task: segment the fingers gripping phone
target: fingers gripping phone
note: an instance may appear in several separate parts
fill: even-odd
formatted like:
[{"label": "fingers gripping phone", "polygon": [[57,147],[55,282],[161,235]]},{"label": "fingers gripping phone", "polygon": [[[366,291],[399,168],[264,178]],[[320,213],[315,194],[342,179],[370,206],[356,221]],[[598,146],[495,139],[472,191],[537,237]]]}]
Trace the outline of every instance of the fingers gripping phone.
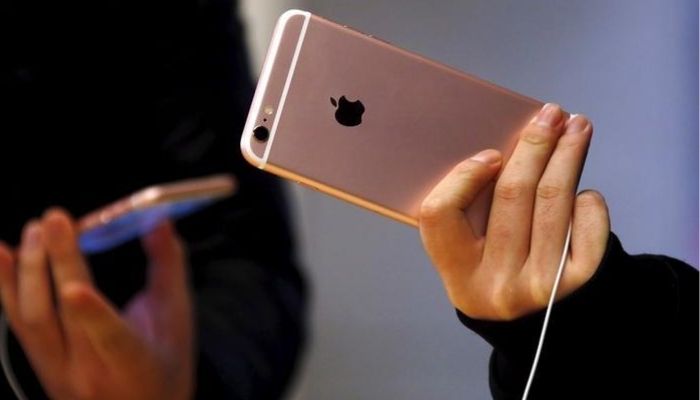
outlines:
[{"label": "fingers gripping phone", "polygon": [[198,211],[223,198],[232,195],[237,187],[233,177],[225,175],[210,176],[151,186],[86,215],[78,220],[79,242],[82,251],[87,254],[103,252],[149,232],[165,219],[178,219]]},{"label": "fingers gripping phone", "polygon": [[[242,152],[248,161],[262,169],[309,186],[410,225],[416,225],[422,201],[433,187],[459,162],[483,149],[494,148],[502,152],[506,160],[514,148],[518,133],[543,105],[543,103],[394,46],[378,39],[303,11],[291,10],[280,17],[268,51],[241,141]],[[474,230],[485,232],[492,191],[486,189],[466,213]]]}]

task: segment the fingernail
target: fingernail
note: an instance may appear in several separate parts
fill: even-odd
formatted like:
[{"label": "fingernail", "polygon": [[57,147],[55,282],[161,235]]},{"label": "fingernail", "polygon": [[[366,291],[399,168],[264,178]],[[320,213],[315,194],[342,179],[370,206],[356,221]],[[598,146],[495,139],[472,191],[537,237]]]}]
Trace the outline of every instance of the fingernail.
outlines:
[{"label": "fingernail", "polygon": [[495,164],[501,160],[501,156],[499,152],[491,149],[486,150],[482,151],[471,157],[471,159],[485,164]]},{"label": "fingernail", "polygon": [[543,107],[535,117],[533,120],[533,122],[541,126],[548,127],[554,127],[559,123],[562,118],[562,114],[561,109],[558,105],[551,103],[546,103]]},{"label": "fingernail", "polygon": [[40,245],[41,241],[41,228],[37,222],[30,222],[27,227],[25,233],[24,238],[24,242],[28,249],[35,249]]},{"label": "fingernail", "polygon": [[569,120],[567,124],[566,133],[576,134],[581,133],[588,129],[590,123],[587,118],[580,116],[577,114],[573,114]]}]

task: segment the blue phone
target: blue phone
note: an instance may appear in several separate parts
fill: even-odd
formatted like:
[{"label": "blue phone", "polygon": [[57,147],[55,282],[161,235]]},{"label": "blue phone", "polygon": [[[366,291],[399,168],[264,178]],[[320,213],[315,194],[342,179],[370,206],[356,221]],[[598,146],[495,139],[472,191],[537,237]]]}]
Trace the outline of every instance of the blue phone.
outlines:
[{"label": "blue phone", "polygon": [[233,194],[236,186],[233,177],[226,175],[216,175],[204,178],[192,179],[149,187],[87,215],[78,222],[80,248],[86,254],[94,254],[104,252],[148,233],[164,220],[168,219],[175,220],[194,213],[221,199]]}]

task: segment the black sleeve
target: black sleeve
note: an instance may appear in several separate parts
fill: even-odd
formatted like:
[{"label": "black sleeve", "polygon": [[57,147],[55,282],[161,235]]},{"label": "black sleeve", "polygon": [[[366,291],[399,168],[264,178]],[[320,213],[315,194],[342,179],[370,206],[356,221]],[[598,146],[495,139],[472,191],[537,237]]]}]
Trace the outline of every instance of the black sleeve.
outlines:
[{"label": "black sleeve", "polygon": [[[635,398],[698,399],[698,341],[698,271],[685,263],[665,256],[651,255],[628,256],[615,235],[611,234],[604,259],[593,277],[584,286],[554,305],[539,364],[530,393],[529,399],[570,398]],[[544,311],[509,322],[476,321],[457,311],[462,323],[481,336],[494,347],[490,362],[490,387],[495,399],[521,399],[534,356],[544,316]]]}]

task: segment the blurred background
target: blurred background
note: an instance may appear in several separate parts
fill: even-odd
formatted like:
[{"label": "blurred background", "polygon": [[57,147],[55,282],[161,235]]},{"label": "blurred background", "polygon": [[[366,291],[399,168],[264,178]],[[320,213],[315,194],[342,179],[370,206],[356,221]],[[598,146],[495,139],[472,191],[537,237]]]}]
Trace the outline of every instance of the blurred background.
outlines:
[{"label": "blurred background", "polygon": [[[301,8],[352,27],[543,101],[556,101],[572,112],[587,114],[594,122],[595,134],[580,188],[594,188],[604,193],[611,211],[612,227],[630,253],[664,253],[698,266],[698,0],[497,1],[483,0],[426,1],[422,0],[244,0],[241,5],[246,21],[254,71],[259,71],[276,18],[287,8]],[[290,185],[303,256],[313,291],[312,338],[291,399],[489,399],[487,368],[489,346],[459,324],[421,247],[418,231],[309,190]]]}]

